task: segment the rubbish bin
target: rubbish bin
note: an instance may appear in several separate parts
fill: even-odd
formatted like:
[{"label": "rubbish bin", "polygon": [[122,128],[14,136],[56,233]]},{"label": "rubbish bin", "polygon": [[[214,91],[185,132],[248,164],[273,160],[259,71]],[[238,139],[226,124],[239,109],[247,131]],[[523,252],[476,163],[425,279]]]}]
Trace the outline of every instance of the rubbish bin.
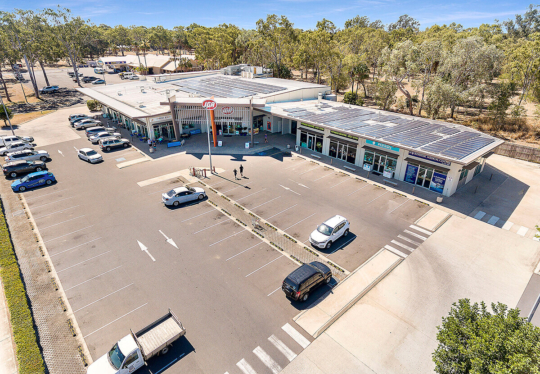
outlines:
[{"label": "rubbish bin", "polygon": [[443,199],[443,197],[442,196],[438,196],[436,199],[437,203],[442,203]]},{"label": "rubbish bin", "polygon": [[153,147],[150,147],[149,150],[150,153],[154,153],[154,151]]}]

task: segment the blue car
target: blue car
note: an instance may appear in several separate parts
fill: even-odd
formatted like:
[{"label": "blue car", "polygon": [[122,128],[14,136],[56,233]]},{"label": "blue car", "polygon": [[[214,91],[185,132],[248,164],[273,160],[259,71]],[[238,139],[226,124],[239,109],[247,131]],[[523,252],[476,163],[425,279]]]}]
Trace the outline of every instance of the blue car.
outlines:
[{"label": "blue car", "polygon": [[55,177],[51,172],[45,171],[41,171],[37,172],[31,173],[21,179],[14,181],[11,185],[12,190],[15,192],[24,192],[25,190],[37,187],[44,185],[50,185],[56,181]]}]

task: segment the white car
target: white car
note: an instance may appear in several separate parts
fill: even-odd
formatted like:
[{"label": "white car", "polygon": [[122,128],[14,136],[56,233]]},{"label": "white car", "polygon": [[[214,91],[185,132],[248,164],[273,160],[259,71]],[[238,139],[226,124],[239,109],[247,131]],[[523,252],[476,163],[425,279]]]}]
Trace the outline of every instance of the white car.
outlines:
[{"label": "white car", "polygon": [[138,80],[140,79],[139,76],[134,74],[135,75],[130,75],[132,76],[128,77],[128,79],[133,80]]},{"label": "white car", "polygon": [[162,194],[162,201],[165,205],[170,206],[174,206],[176,207],[183,203],[184,203],[196,200],[200,200],[204,199],[206,195],[204,189],[197,187],[179,187]]},{"label": "white car", "polygon": [[77,151],[78,155],[78,156],[81,160],[86,161],[91,163],[95,163],[103,161],[103,157],[98,153],[94,150],[90,148],[82,148]]},{"label": "white car", "polygon": [[25,150],[34,150],[33,145],[30,144],[25,142],[13,142],[15,143],[11,143],[8,147],[1,147],[0,150],[0,156],[4,156],[8,154],[8,153]]},{"label": "white car", "polygon": [[75,122],[73,123],[73,127],[77,129],[83,129],[83,130],[89,127],[93,127],[102,123],[98,121],[93,119],[87,118]]},{"label": "white car", "polygon": [[317,229],[312,232],[309,238],[310,243],[314,246],[320,248],[330,249],[333,243],[343,236],[347,236],[349,233],[350,224],[348,220],[341,216],[337,215],[323,222]]},{"label": "white car", "polygon": [[118,133],[112,133],[112,134],[107,131],[103,131],[89,137],[89,141],[90,140],[92,144],[98,144],[101,139],[120,139],[122,134]]},{"label": "white car", "polygon": [[12,161],[25,160],[31,161],[36,160],[40,160],[46,162],[50,157],[47,151],[41,150],[37,151],[33,150],[21,150],[23,151],[12,152],[7,154],[5,158],[6,162]]},{"label": "white car", "polygon": [[10,135],[12,136],[4,136],[0,138],[1,139],[0,144],[7,145],[9,146],[11,143],[18,142],[23,142],[30,143],[34,142],[34,138],[30,136],[23,136],[25,137],[16,136]]}]

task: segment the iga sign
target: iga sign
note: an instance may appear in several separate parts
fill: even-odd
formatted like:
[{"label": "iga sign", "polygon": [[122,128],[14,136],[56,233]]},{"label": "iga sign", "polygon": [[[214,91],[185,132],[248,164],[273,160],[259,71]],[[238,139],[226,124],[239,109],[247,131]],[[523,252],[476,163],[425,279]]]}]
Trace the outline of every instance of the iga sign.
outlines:
[{"label": "iga sign", "polygon": [[222,109],[221,109],[223,114],[225,115],[229,115],[233,113],[234,112],[234,108],[230,106],[224,106],[226,107],[222,107]]},{"label": "iga sign", "polygon": [[203,100],[202,106],[207,110],[212,110],[216,109],[217,105],[217,103],[213,100],[209,99],[204,101]]}]

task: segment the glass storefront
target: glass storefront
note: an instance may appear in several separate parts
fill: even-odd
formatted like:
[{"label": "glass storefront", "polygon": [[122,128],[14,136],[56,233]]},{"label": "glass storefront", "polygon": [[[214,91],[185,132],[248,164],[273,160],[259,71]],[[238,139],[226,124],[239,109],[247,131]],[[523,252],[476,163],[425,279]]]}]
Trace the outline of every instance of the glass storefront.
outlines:
[{"label": "glass storefront", "polygon": [[374,151],[370,151],[366,150],[364,154],[364,166],[370,166],[371,170],[375,172],[382,173],[386,173],[385,177],[393,178],[397,164],[398,155],[393,156],[386,154],[381,154]]},{"label": "glass storefront", "polygon": [[171,121],[167,123],[157,124],[153,125],[154,137],[156,139],[160,139],[160,138],[164,139],[169,140],[175,139],[174,127]]},{"label": "glass storefront", "polygon": [[300,136],[300,144],[302,147],[307,148],[316,152],[322,153],[323,141],[323,134],[318,134],[310,133],[303,131],[301,131]]},{"label": "glass storefront", "polygon": [[404,181],[422,187],[427,188],[431,190],[442,194],[445,184],[447,177],[447,171],[438,170],[434,168],[430,167],[425,164],[417,164],[409,162],[406,171]]},{"label": "glass storefront", "polygon": [[354,164],[356,160],[357,145],[350,143],[345,143],[333,138],[330,141],[329,156]]},{"label": "glass storefront", "polygon": [[216,122],[216,128],[218,135],[236,135],[247,134],[248,130],[247,126],[243,127],[241,121],[233,120],[222,120],[216,119],[215,124]]}]

